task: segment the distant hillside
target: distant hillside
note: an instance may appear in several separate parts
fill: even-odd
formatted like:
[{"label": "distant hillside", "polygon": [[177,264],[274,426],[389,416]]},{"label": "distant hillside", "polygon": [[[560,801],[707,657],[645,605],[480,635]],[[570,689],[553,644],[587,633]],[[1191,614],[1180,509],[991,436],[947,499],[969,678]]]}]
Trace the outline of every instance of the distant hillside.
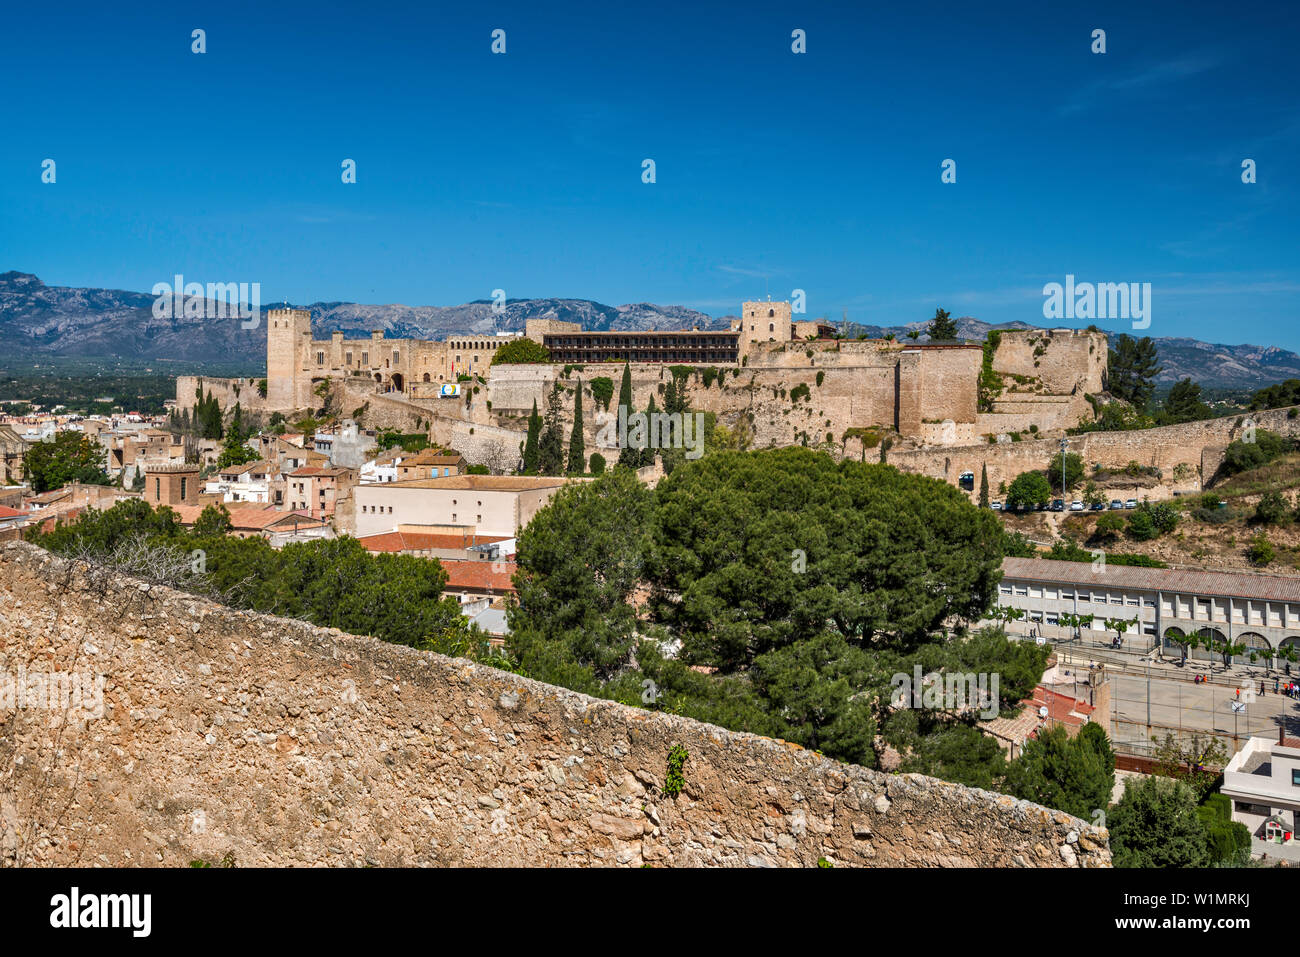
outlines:
[{"label": "distant hillside", "polygon": [[[6,361],[60,357],[262,365],[265,355],[265,322],[254,329],[243,329],[237,319],[157,319],[152,315],[153,295],[131,291],[48,286],[34,275],[11,271],[0,275],[0,336]],[[584,329],[604,331],[727,329],[731,317],[714,318],[690,308],[642,303],[612,306],[590,300],[567,298],[509,299],[502,314],[494,314],[488,299],[453,306],[417,306],[322,302],[309,305],[314,333],[322,338],[335,331],[358,337],[380,329],[387,337],[441,339],[454,335],[522,331],[528,318],[552,318],[581,324]],[[1250,389],[1300,376],[1300,355],[1277,347],[1213,344],[1185,338],[1156,338],[1163,371],[1157,380],[1164,385],[1187,375],[1213,389]],[[886,327],[847,324],[845,334],[880,337],[891,333],[902,339],[915,330],[925,342],[926,321]],[[1036,328],[1023,322],[993,325],[971,317],[956,320],[961,338],[982,341],[990,329]]]}]

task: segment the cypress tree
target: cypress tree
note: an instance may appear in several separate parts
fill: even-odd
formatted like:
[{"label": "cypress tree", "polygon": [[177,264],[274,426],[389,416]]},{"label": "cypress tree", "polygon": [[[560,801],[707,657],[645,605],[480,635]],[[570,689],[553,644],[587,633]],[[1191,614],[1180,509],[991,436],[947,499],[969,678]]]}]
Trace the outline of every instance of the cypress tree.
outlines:
[{"label": "cypress tree", "polygon": [[659,440],[659,431],[655,423],[655,416],[658,410],[652,393],[646,412],[647,442],[646,448],[640,451],[639,458],[639,467],[653,466],[657,455],[656,445]]},{"label": "cypress tree", "polygon": [[979,492],[979,506],[986,509],[989,505],[989,490],[987,474],[987,466],[985,463],[982,468]]},{"label": "cypress tree", "polygon": [[561,418],[561,388],[557,382],[548,399],[548,410],[544,418],[544,427],[539,440],[538,469],[539,473],[545,475],[560,475],[564,466],[563,455],[563,442]]},{"label": "cypress tree", "polygon": [[568,474],[581,474],[585,472],[586,459],[583,431],[582,383],[580,378],[577,384],[574,411],[574,419],[569,448],[567,470]]},{"label": "cypress tree", "polygon": [[[619,394],[619,403],[615,413],[625,419],[630,418],[633,412],[633,395],[629,364],[625,363]],[[620,449],[617,465],[630,467],[634,469],[640,467],[643,451],[623,445]]]},{"label": "cypress tree", "polygon": [[625,366],[621,382],[619,396],[619,407],[627,410],[622,414],[629,417],[633,410],[633,394],[629,363],[625,363]]},{"label": "cypress tree", "polygon": [[539,446],[539,441],[542,424],[541,417],[538,412],[536,399],[534,399],[532,412],[528,420],[527,438],[523,456],[523,473],[532,474],[536,472],[538,466]]}]

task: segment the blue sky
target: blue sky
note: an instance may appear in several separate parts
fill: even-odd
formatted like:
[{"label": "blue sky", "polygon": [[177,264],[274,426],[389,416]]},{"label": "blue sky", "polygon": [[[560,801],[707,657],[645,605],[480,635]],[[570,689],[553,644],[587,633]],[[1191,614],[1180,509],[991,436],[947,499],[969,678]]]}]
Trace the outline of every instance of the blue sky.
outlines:
[{"label": "blue sky", "polygon": [[[261,282],[263,299],[454,305],[504,289],[509,297],[558,296],[693,306],[715,315],[737,312],[741,299],[806,289],[809,313],[884,325],[926,319],[939,304],[957,315],[1041,323],[1044,282],[1151,282],[1153,335],[1300,347],[1300,65],[1300,4],[1101,3],[867,4],[533,3],[484,5],[279,3],[11,5],[0,41],[0,74],[8,105],[0,151],[0,268],[33,272],[51,284],[146,290],[180,272],[189,280]],[[490,53],[492,29],[506,30],[506,55]],[[1092,29],[1106,29],[1107,53],[1090,52]],[[1256,160],[1258,183],[1241,183],[1242,159]],[[207,53],[191,54],[192,29],[206,30]],[[957,183],[940,183],[941,161],[956,160]],[[57,161],[57,183],[40,183],[43,159]],[[340,182],[344,158],[357,161],[357,184]],[[791,53],[793,29],[807,31],[807,54]],[[657,183],[640,181],[644,158],[655,160]]]}]

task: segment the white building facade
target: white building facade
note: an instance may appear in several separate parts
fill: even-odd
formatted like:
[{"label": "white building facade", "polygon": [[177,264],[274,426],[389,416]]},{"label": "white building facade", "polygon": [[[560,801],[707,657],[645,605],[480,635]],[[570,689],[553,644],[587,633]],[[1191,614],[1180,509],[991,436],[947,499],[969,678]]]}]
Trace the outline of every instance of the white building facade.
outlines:
[{"label": "white building facade", "polygon": [[[1278,651],[1289,646],[1300,655],[1300,579],[1234,572],[1162,569],[1040,559],[1006,558],[998,595],[999,606],[1025,610],[1024,626],[1036,628],[1049,641],[1072,637],[1073,629],[1060,626],[1061,615],[1094,616],[1091,627],[1098,638],[1115,633],[1104,624],[1107,619],[1136,619],[1138,623],[1127,630],[1126,642],[1139,638],[1145,651],[1160,641],[1164,654],[1181,657],[1187,635],[1205,635],[1224,643],[1245,645],[1247,652],[1232,658],[1232,664],[1263,669],[1282,666]],[[1189,659],[1209,660],[1216,653],[1199,646],[1188,650]]]}]

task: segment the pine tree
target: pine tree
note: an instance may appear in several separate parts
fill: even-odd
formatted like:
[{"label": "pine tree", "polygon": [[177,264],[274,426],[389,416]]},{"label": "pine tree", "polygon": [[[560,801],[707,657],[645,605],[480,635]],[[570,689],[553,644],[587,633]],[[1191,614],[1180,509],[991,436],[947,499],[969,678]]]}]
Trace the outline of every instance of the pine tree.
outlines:
[{"label": "pine tree", "polygon": [[979,494],[979,506],[986,509],[989,505],[989,487],[987,473],[987,466],[985,463],[982,467]]},{"label": "pine tree", "polygon": [[542,424],[542,419],[538,412],[536,399],[534,399],[532,411],[528,420],[527,438],[523,455],[523,466],[522,471],[526,474],[533,474],[537,472],[539,452],[539,441]]},{"label": "pine tree", "polygon": [[567,470],[568,474],[583,474],[586,469],[585,445],[583,431],[582,383],[580,378],[577,384],[574,411],[574,419],[569,448]]},{"label": "pine tree", "polygon": [[1163,370],[1158,364],[1156,344],[1148,337],[1137,339],[1128,334],[1120,334],[1115,341],[1114,348],[1109,349],[1107,389],[1116,397],[1132,403],[1139,411],[1145,409],[1154,391],[1156,376]]},{"label": "pine tree", "polygon": [[949,341],[957,339],[958,331],[955,323],[951,319],[948,311],[937,308],[935,314],[928,331],[928,335],[931,342],[942,341]]}]

